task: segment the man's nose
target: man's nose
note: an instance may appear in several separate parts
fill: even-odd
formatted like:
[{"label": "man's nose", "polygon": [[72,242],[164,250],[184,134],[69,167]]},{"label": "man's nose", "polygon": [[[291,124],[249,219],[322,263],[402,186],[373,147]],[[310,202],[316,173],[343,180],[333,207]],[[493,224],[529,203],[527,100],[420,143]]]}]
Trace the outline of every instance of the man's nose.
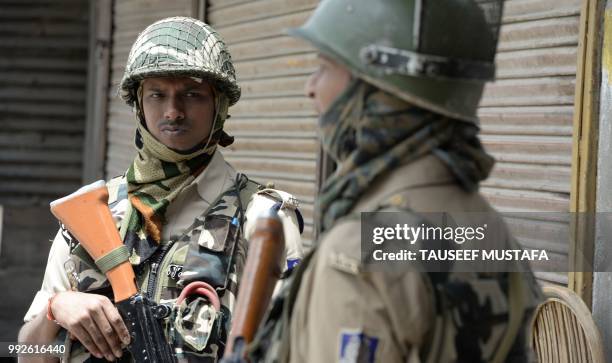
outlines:
[{"label": "man's nose", "polygon": [[164,119],[174,121],[179,120],[183,120],[185,117],[184,107],[181,101],[178,97],[170,97],[166,105],[164,113]]}]

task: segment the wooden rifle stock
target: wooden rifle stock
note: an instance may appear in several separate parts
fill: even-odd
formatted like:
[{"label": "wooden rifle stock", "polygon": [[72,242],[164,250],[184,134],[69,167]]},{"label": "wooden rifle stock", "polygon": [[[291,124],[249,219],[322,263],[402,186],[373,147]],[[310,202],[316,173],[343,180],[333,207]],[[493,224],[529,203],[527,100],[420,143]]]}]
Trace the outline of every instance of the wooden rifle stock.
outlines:
[{"label": "wooden rifle stock", "polygon": [[[104,181],[99,181],[91,185],[82,188],[70,195],[52,202],[50,208],[53,214],[80,243],[95,261],[123,244],[108,205],[109,194]],[[130,263],[126,261],[106,273],[113,290],[115,302],[123,301],[138,293],[134,272]]]},{"label": "wooden rifle stock", "polygon": [[236,304],[233,314],[231,331],[224,355],[223,362],[243,361],[246,345],[251,342],[266,312],[276,284],[280,276],[281,260],[285,245],[282,222],[274,210],[269,213],[257,219],[255,229],[250,239],[246,263],[240,282],[240,286]]},{"label": "wooden rifle stock", "polygon": [[[128,348],[135,362],[164,363],[174,363],[176,360],[166,340],[159,320],[153,310],[157,305],[139,294],[135,279],[134,271],[129,261],[125,261],[112,268],[105,273],[113,289],[115,304],[119,311],[131,336],[131,342]],[[108,190],[104,181],[99,181],[91,185],[83,187],[72,194],[51,203],[50,208],[55,217],[70,231],[93,259],[97,260],[114,250],[123,246],[121,239],[108,205]]]}]

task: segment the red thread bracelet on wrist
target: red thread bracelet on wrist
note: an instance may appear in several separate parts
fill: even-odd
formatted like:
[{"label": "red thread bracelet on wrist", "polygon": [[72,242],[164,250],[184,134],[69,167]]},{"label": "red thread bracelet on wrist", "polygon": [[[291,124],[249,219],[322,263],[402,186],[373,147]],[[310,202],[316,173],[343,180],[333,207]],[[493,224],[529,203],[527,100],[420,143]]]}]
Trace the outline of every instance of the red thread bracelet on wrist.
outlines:
[{"label": "red thread bracelet on wrist", "polygon": [[57,322],[52,312],[51,306],[53,299],[58,296],[59,293],[56,293],[48,299],[47,309],[47,313],[46,316],[48,320],[53,322],[57,324]]}]

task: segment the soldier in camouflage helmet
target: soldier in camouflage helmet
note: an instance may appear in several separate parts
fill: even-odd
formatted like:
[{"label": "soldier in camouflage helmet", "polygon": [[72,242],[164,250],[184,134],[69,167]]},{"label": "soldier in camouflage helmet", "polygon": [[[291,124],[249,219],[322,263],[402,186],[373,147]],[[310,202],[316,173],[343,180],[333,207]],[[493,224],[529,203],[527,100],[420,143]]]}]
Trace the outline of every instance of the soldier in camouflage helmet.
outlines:
[{"label": "soldier in camouflage helmet", "polygon": [[[529,358],[527,334],[531,313],[539,301],[540,293],[531,272],[469,273],[425,273],[417,266],[411,269],[372,269],[362,257],[360,212],[373,211],[403,211],[419,221],[425,212],[443,212],[458,216],[465,212],[484,212],[501,226],[497,239],[506,248],[519,248],[507,231],[500,217],[478,192],[479,183],[489,175],[494,162],[479,142],[476,111],[485,82],[493,78],[495,53],[502,8],[501,1],[440,0],[323,0],[303,27],[291,30],[290,34],[306,40],[317,49],[319,66],[307,81],[306,91],[319,113],[319,128],[322,147],[337,164],[336,170],[323,185],[318,200],[318,222],[322,237],[314,250],[293,273],[292,280],[274,302],[267,319],[250,350],[251,362],[526,362]],[[471,226],[469,215],[462,222]]]},{"label": "soldier in camouflage helmet", "polygon": [[[168,307],[161,318],[167,339],[179,361],[215,362],[222,353],[247,249],[246,242],[253,230],[256,216],[272,208],[276,210],[284,223],[286,245],[284,270],[289,270],[302,256],[300,236],[303,223],[294,198],[286,192],[261,186],[235,170],[225,162],[217,146],[228,146],[233,140],[223,129],[229,107],[238,101],[240,93],[230,55],[222,39],[210,26],[198,20],[184,17],[172,17],[154,23],[142,32],[132,47],[120,87],[120,95],[135,111],[135,143],[137,155],[125,174],[108,181],[109,205],[124,243],[128,248],[141,292],[157,303]],[[123,349],[130,340],[123,322],[112,302],[112,291],[107,280],[77,241],[62,228],[53,242],[42,286],[25,317],[26,323],[20,333],[20,340],[41,343],[53,340],[62,327],[68,346],[66,357],[71,362],[131,360]],[[178,300],[184,290],[187,296]]]}]

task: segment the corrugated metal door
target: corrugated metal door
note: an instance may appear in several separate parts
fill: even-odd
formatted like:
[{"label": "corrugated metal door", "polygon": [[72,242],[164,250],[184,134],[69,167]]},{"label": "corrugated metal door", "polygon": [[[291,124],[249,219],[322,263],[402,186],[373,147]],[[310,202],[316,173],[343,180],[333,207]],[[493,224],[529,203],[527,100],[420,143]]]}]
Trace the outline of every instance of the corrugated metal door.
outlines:
[{"label": "corrugated metal door", "polygon": [[124,173],[132,161],[135,154],[133,143],[135,128],[135,119],[131,110],[117,94],[117,88],[123,75],[128,55],[132,45],[141,31],[154,22],[163,18],[171,16],[193,16],[194,8],[194,0],[177,0],[173,1],[153,0],[122,0],[114,2],[113,13],[113,41],[111,57],[111,71],[109,91],[108,116],[106,174],[108,178]]},{"label": "corrugated metal door", "polygon": [[[579,0],[551,1],[547,0],[525,1],[507,1],[498,59],[498,81],[487,88],[480,113],[483,126],[483,140],[487,147],[499,160],[492,177],[483,185],[483,191],[496,207],[504,211],[567,212],[569,203],[572,135],[572,122],[580,7]],[[317,3],[313,0],[218,1],[210,1],[208,20],[227,40],[236,63],[239,79],[244,91],[242,100],[230,112],[234,115],[227,127],[237,138],[236,144],[225,153],[234,165],[261,180],[274,179],[278,186],[296,194],[301,200],[310,225],[314,195],[316,162],[315,116],[309,102],[303,95],[303,84],[313,65],[314,54],[303,43],[284,36],[281,29],[302,24]],[[567,230],[567,221],[535,222],[537,218],[515,218],[509,222],[527,247],[547,246],[557,252],[553,257],[567,265],[567,245],[555,244],[559,233]],[[540,277],[559,282],[566,282],[566,277],[559,275],[543,275]]]},{"label": "corrugated metal door", "polygon": [[[568,228],[568,219],[539,221],[535,212],[567,212],[569,208],[573,108],[579,26],[580,0],[508,0],[506,6],[497,61],[499,81],[487,87],[480,111],[485,145],[499,160],[491,178],[483,186],[482,191],[496,207],[503,211],[529,211],[535,214],[509,219],[510,225],[526,247],[546,247],[557,252],[550,256],[566,267],[568,245],[554,242],[562,240]],[[303,95],[303,84],[313,65],[314,55],[305,44],[283,35],[282,29],[302,24],[316,5],[316,0],[277,0],[243,1],[211,0],[207,19],[226,39],[234,58],[243,94],[242,100],[230,111],[233,116],[226,128],[237,137],[237,143],[224,153],[235,166],[262,181],[274,180],[278,186],[294,193],[303,203],[303,210],[311,227],[316,174],[316,116],[309,101]],[[539,274],[545,280],[567,283],[567,276],[559,274]]]},{"label": "corrugated metal door", "polygon": [[24,206],[31,205],[46,205],[52,199],[75,190],[80,185],[83,139],[83,131],[85,126],[88,34],[88,2],[77,0],[19,1],[0,1],[0,126],[0,204]]},{"label": "corrugated metal door", "polygon": [[206,19],[222,36],[228,44],[236,67],[238,79],[244,93],[238,104],[230,109],[231,118],[226,124],[226,130],[236,137],[236,143],[223,151],[227,159],[239,170],[261,182],[274,181],[276,186],[294,194],[301,202],[301,209],[306,221],[304,241],[308,246],[312,237],[312,219],[316,174],[316,163],[318,144],[316,137],[316,115],[309,99],[304,96],[304,82],[314,67],[315,54],[304,42],[285,36],[282,30],[303,24],[317,4],[317,0],[272,0],[252,1],[210,0]]},{"label": "corrugated metal door", "polygon": [[[509,219],[510,226],[526,248],[546,248],[554,253],[548,256],[561,266],[568,267],[568,249],[567,240],[569,224],[569,219],[540,212],[568,212],[571,184],[572,141],[574,101],[581,0],[511,0],[506,2],[497,60],[497,81],[486,88],[479,113],[481,118],[483,133],[482,139],[487,148],[497,158],[497,164],[491,177],[484,183],[482,191],[499,210],[511,212],[526,212]],[[545,280],[567,284],[567,274],[542,273],[538,276]]]}]

